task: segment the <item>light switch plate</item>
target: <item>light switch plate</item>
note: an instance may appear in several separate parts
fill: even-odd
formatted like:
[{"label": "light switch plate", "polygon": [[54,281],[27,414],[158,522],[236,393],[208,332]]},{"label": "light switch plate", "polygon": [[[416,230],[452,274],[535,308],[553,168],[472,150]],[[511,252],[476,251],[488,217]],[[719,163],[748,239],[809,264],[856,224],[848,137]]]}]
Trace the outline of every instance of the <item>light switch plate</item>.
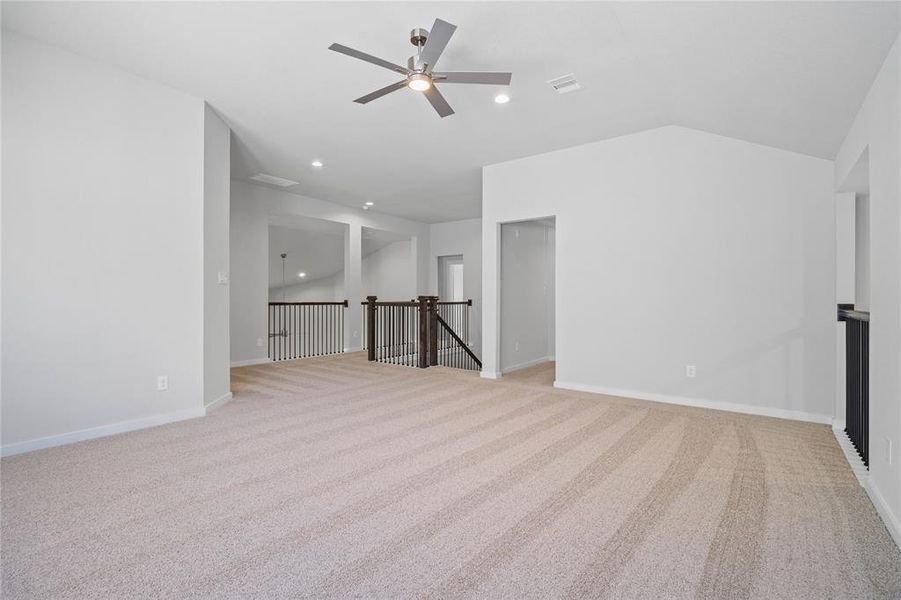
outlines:
[{"label": "light switch plate", "polygon": [[227,272],[221,271],[219,272],[218,273],[218,284],[223,285],[225,285],[229,283],[229,276]]}]

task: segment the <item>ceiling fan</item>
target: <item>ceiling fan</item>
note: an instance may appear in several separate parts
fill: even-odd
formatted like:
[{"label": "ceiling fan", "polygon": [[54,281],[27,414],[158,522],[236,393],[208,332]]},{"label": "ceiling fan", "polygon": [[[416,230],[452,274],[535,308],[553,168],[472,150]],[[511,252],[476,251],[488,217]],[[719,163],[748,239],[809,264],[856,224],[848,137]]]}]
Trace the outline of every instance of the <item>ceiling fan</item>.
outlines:
[{"label": "ceiling fan", "polygon": [[509,85],[513,73],[495,72],[434,72],[434,68],[455,30],[456,26],[437,18],[430,31],[420,28],[412,29],[409,40],[417,48],[416,54],[408,59],[406,67],[392,63],[363,52],[335,43],[331,45],[329,49],[382,67],[404,75],[404,79],[356,99],[356,103],[365,104],[404,87],[423,93],[432,106],[442,118],[455,113],[435,85],[439,83],[454,83],[500,85]]}]

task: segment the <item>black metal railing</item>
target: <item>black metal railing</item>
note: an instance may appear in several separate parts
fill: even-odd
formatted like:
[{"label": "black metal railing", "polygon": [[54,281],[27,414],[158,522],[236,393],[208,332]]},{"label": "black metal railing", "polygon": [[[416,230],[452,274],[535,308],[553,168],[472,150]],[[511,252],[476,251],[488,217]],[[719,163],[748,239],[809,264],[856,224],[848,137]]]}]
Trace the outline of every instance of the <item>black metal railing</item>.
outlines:
[{"label": "black metal railing", "polygon": [[[438,301],[437,304],[438,315],[445,321],[450,329],[457,334],[464,344],[468,346],[470,343],[469,311],[473,301],[469,299],[464,301]],[[439,347],[450,347],[455,343],[450,336],[439,336]]]},{"label": "black metal railing", "polygon": [[268,356],[271,360],[276,361],[340,353],[344,352],[344,312],[348,305],[347,300],[336,302],[270,302],[268,306],[269,341]]},{"label": "black metal railing", "polygon": [[846,340],[845,347],[846,367],[845,432],[860,456],[864,465],[868,467],[869,423],[869,313],[855,310],[849,305],[839,305],[838,319],[846,324]]},{"label": "black metal railing", "polygon": [[436,314],[437,325],[436,329],[437,345],[435,356],[439,365],[455,368],[480,371],[483,364],[472,351],[467,344],[441,316]]},{"label": "black metal railing", "polygon": [[412,301],[379,302],[376,296],[368,296],[367,301],[363,302],[364,312],[363,322],[365,334],[363,345],[369,360],[380,362],[425,368],[438,365],[464,369],[479,370],[482,364],[469,347],[469,309],[472,300],[440,303],[436,296],[421,296]]},{"label": "black metal railing", "polygon": [[364,328],[365,334],[363,344],[368,356],[367,360],[415,367],[421,366],[426,356],[425,347],[422,342],[420,330],[425,322],[420,316],[422,308],[420,301],[406,301],[378,302],[376,296],[369,296],[364,304]]}]

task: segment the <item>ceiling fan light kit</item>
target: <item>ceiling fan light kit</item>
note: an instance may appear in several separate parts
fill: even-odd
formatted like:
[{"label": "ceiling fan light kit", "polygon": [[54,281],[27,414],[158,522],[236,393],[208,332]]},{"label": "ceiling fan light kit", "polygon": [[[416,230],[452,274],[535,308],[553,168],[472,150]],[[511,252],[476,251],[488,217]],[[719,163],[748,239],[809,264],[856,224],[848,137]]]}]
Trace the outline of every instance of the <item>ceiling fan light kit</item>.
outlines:
[{"label": "ceiling fan light kit", "polygon": [[436,19],[430,31],[420,28],[413,29],[410,34],[410,41],[417,49],[417,54],[409,58],[405,67],[336,43],[332,44],[329,49],[370,63],[404,75],[405,79],[358,98],[354,102],[364,104],[405,87],[422,93],[441,117],[445,117],[455,113],[438,89],[436,83],[454,83],[496,85],[509,85],[512,77],[510,72],[435,72],[433,69],[456,29],[454,25],[440,19]]}]

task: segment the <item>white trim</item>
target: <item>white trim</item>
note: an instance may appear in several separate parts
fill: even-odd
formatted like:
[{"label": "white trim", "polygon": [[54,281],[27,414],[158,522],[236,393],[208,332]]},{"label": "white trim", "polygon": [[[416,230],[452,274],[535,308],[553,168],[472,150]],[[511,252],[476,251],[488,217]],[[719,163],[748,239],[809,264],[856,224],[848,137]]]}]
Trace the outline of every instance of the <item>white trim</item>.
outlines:
[{"label": "white trim", "polygon": [[258,358],[254,359],[250,359],[237,361],[232,361],[230,365],[231,368],[256,365],[265,364],[273,362],[268,358]]},{"label": "white trim", "polygon": [[0,450],[0,456],[10,456],[42,449],[65,445],[77,442],[104,437],[198,417],[205,416],[205,409],[200,407],[115,423],[11,444],[3,446]]},{"label": "white trim", "polygon": [[698,399],[686,397],[612,388],[574,383],[555,381],[553,387],[564,389],[579,391],[672,404],[732,412],[825,424],[831,424],[832,419],[829,415],[784,409]]},{"label": "white trim", "polygon": [[210,412],[220,408],[232,400],[233,396],[232,392],[227,392],[227,393],[214,400],[208,404],[205,405],[205,414],[209,414]]},{"label": "white trim", "polygon": [[498,372],[480,371],[480,377],[482,378],[496,380],[501,378],[502,374]]},{"label": "white trim", "polygon": [[528,368],[542,363],[549,362],[554,359],[550,357],[541,357],[536,359],[535,359],[504,368],[501,371],[502,374],[510,373],[516,371]]},{"label": "white trim", "polygon": [[833,425],[833,432],[856,478],[867,494],[897,546],[901,549],[901,521],[893,512],[870,476],[860,457],[844,430],[845,426],[844,420],[836,420]]},{"label": "white trim", "polygon": [[864,488],[894,541],[897,546],[901,549],[901,520],[893,513],[884,497],[875,485],[872,478],[867,478]]}]

